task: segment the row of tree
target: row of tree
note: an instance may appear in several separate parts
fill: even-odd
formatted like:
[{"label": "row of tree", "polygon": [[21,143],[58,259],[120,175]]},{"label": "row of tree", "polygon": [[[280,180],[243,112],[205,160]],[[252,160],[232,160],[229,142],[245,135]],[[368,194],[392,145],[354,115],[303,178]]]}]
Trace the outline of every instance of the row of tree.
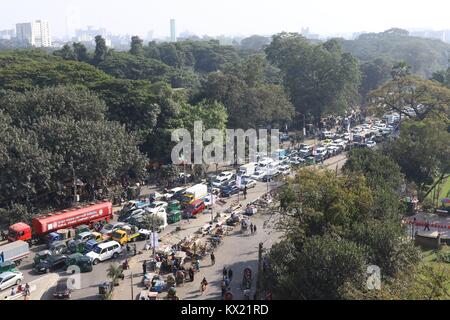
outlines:
[{"label": "row of tree", "polygon": [[273,292],[274,298],[285,299],[449,299],[448,286],[450,280],[446,272],[420,263],[420,252],[406,239],[407,231],[402,221],[405,211],[402,200],[404,196],[416,193],[422,203],[436,185],[450,176],[450,90],[440,83],[410,75],[408,65],[398,64],[392,71],[392,80],[369,94],[372,111],[379,114],[394,110],[403,116],[398,137],[385,143],[378,151],[355,149],[350,153],[340,176],[331,171],[319,172],[305,169],[297,173],[279,192],[278,229],[283,232],[283,240],[272,248],[269,253],[270,264],[265,276],[265,288]]}]

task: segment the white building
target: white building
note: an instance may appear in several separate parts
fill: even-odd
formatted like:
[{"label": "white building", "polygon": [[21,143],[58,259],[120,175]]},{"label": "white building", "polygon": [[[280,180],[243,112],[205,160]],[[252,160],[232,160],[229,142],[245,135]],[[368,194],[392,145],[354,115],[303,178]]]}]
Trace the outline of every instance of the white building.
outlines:
[{"label": "white building", "polygon": [[50,33],[49,25],[47,21],[38,20],[30,23],[22,23],[16,24],[16,34],[17,40],[23,44],[30,45],[36,47],[51,47],[52,43]]},{"label": "white building", "polygon": [[170,40],[171,42],[175,42],[177,41],[176,32],[176,23],[175,19],[171,19],[170,22]]}]

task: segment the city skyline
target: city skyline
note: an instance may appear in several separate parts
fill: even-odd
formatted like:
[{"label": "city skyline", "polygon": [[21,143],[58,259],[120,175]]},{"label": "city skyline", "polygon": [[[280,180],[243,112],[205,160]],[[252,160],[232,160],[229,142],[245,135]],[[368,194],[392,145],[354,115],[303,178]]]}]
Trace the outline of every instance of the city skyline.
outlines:
[{"label": "city skyline", "polygon": [[[369,3],[362,5],[360,0],[344,0],[337,3],[330,0],[323,0],[314,2],[280,0],[276,8],[267,0],[257,2],[230,0],[225,4],[218,1],[195,0],[188,3],[178,0],[172,0],[167,2],[130,0],[125,2],[117,0],[113,1],[98,0],[94,1],[80,0],[64,0],[56,2],[48,0],[42,0],[37,3],[30,0],[24,0],[11,3],[2,4],[3,11],[0,15],[0,30],[13,28],[16,24],[42,19],[50,22],[53,37],[62,38],[73,33],[75,29],[80,29],[90,25],[105,28],[113,34],[132,34],[144,36],[152,29],[156,38],[170,38],[170,20],[175,18],[178,33],[186,31],[202,36],[207,34],[211,36],[228,35],[248,36],[254,34],[268,35],[284,31],[291,32],[301,32],[302,28],[308,27],[314,34],[329,35],[363,32],[379,32],[394,27],[409,29],[421,29],[440,30],[449,29],[447,14],[450,8],[450,4],[439,0],[429,0],[425,8],[416,2],[402,0],[396,1],[381,0],[376,3]],[[402,12],[401,17],[397,12]]]}]

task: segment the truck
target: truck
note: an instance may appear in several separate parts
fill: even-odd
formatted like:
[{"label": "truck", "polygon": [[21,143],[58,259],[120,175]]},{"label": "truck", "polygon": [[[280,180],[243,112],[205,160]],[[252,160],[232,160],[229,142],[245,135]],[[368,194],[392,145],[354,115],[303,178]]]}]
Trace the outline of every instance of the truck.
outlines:
[{"label": "truck", "polygon": [[112,237],[112,241],[116,241],[122,245],[122,246],[128,243],[129,242],[133,242],[137,241],[140,237],[140,234],[136,226],[125,226],[120,229],[113,232]]},{"label": "truck", "polygon": [[87,224],[92,225],[99,222],[109,222],[113,217],[112,203],[109,201],[103,201],[101,202],[95,203],[82,207],[77,207],[65,210],[50,213],[33,218],[31,225],[30,227],[27,223],[20,222],[9,227],[8,234],[8,241],[12,242],[20,240],[33,244],[39,242],[48,234],[56,232],[61,229],[65,229],[74,228],[78,226]]},{"label": "truck", "polygon": [[27,242],[19,240],[2,246],[0,248],[0,263],[8,262],[10,261],[14,262],[17,266],[20,265],[21,261],[25,258],[30,254],[29,245]]},{"label": "truck", "polygon": [[248,163],[248,164],[241,166],[239,170],[239,174],[242,176],[250,176],[254,174],[255,173],[257,164],[255,163]]},{"label": "truck", "polygon": [[208,195],[208,188],[206,184],[198,184],[186,190],[183,195],[182,200],[182,204],[187,205],[191,204],[192,203],[196,200],[202,199]]}]

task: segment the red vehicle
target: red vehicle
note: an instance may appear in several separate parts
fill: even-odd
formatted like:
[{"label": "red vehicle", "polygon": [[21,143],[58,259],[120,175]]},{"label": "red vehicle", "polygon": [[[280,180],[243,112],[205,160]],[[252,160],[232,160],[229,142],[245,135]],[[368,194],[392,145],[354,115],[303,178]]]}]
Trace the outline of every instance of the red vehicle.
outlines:
[{"label": "red vehicle", "polygon": [[36,217],[32,221],[32,227],[22,222],[10,226],[8,234],[8,241],[12,242],[20,240],[31,243],[49,233],[59,231],[57,230],[76,227],[80,225],[91,225],[96,222],[100,222],[104,221],[109,222],[113,217],[112,203],[108,201],[93,203],[88,206],[73,208]]},{"label": "red vehicle", "polygon": [[206,208],[204,201],[200,200],[195,200],[194,202],[186,206],[183,212],[183,216],[186,218],[189,217],[193,217],[203,212]]}]

